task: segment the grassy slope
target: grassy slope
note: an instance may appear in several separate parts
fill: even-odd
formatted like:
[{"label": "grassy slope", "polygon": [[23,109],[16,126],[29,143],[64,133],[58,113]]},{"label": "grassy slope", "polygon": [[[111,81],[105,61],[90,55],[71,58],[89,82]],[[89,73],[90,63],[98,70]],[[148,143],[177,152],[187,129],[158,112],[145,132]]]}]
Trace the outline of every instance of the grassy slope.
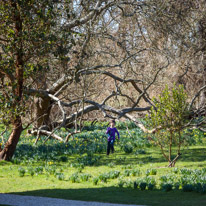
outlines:
[{"label": "grassy slope", "polygon": [[[107,183],[100,183],[96,186],[93,185],[91,181],[78,183],[71,183],[68,179],[70,175],[76,171],[76,169],[70,167],[70,163],[74,161],[77,156],[73,156],[69,159],[69,163],[61,163],[65,177],[65,181],[59,181],[52,175],[48,177],[44,174],[32,177],[27,174],[23,177],[18,177],[18,171],[19,165],[15,165],[8,163],[0,162],[0,186],[1,184],[0,192],[7,193],[12,193],[26,195],[32,195],[52,197],[68,199],[97,201],[119,203],[137,204],[156,205],[183,205],[187,206],[202,205],[206,205],[206,195],[198,194],[194,192],[187,193],[180,191],[163,192],[161,191],[142,191],[126,188],[120,188],[116,187],[117,180],[111,180]],[[89,173],[94,177],[99,175],[101,173],[113,170],[118,170],[123,171],[122,166],[129,164],[139,167],[143,173],[150,168],[157,168],[157,177],[171,172],[171,168],[167,168],[167,162],[164,162],[160,153],[156,148],[148,148],[145,154],[136,156],[131,154],[127,155],[118,151],[115,155],[108,157],[104,154],[99,166],[85,167],[82,173]],[[185,149],[184,154],[176,166],[179,168],[185,167],[190,168],[202,168],[206,166],[205,152],[206,147],[202,146],[194,146],[189,149]],[[120,163],[117,160],[119,156],[126,156],[126,160]],[[114,162],[116,166],[112,169],[106,165],[111,162]],[[145,163],[141,167],[137,164],[141,161]],[[22,165],[22,167],[28,168],[27,167]]]}]

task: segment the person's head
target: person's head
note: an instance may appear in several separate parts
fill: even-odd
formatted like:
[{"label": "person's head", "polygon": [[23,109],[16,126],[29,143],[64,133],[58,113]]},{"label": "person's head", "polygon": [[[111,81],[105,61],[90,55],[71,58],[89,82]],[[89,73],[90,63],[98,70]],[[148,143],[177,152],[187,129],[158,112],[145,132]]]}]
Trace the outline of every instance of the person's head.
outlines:
[{"label": "person's head", "polygon": [[115,120],[111,120],[110,123],[111,128],[115,127],[115,123],[116,124]]}]

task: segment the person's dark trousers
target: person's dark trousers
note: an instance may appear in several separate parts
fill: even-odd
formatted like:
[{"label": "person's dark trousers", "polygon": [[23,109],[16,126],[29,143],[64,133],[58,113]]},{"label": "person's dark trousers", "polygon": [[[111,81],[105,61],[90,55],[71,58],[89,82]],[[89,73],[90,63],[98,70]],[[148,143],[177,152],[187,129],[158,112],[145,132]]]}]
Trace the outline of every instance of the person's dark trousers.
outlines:
[{"label": "person's dark trousers", "polygon": [[110,153],[110,149],[111,150],[113,154],[114,152],[114,141],[108,141],[107,150],[107,155],[111,154]]}]

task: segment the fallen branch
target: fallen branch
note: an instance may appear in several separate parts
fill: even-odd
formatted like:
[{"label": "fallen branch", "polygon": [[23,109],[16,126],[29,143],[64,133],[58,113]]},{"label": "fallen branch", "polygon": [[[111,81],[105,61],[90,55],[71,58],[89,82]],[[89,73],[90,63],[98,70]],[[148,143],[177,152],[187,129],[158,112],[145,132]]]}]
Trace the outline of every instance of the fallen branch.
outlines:
[{"label": "fallen branch", "polygon": [[56,139],[60,141],[63,141],[63,139],[59,136],[55,134],[50,134],[53,133],[45,130],[28,130],[29,135],[30,134],[37,135],[39,131],[40,136],[41,135],[44,135],[54,137],[52,138]]},{"label": "fallen branch", "polygon": [[65,143],[68,142],[69,138],[75,134],[81,133],[81,131],[77,131],[70,133],[66,136],[65,141]]}]

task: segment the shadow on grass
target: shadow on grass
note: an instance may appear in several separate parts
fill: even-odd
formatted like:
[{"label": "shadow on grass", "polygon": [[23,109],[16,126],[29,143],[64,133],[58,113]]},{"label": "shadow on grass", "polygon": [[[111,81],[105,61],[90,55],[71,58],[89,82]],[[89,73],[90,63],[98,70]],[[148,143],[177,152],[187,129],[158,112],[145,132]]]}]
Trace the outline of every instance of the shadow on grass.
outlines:
[{"label": "shadow on grass", "polygon": [[164,160],[166,159],[160,158],[155,158],[151,156],[147,157],[129,157],[124,161],[119,161],[118,159],[112,158],[104,160],[101,160],[98,164],[98,166],[103,166],[108,164],[112,162],[116,165],[127,165],[129,164],[134,165],[148,163],[157,163],[164,162],[168,163]]},{"label": "shadow on grass", "polygon": [[126,188],[106,187],[100,188],[94,188],[72,189],[49,189],[29,191],[14,193],[13,194],[33,196],[38,196],[58,198],[65,199],[78,200],[89,201],[108,202],[112,203],[133,204],[152,205],[157,206],[155,205],[162,206],[164,205],[171,206],[175,205],[180,206],[191,206],[206,205],[206,195],[202,195],[194,192],[187,193],[180,191],[172,191],[168,192],[156,191],[142,191],[131,189]]},{"label": "shadow on grass", "polygon": [[182,154],[181,161],[188,162],[192,161],[197,162],[205,161],[206,159],[206,149],[204,148],[193,148],[189,149],[184,149],[182,152]]}]

